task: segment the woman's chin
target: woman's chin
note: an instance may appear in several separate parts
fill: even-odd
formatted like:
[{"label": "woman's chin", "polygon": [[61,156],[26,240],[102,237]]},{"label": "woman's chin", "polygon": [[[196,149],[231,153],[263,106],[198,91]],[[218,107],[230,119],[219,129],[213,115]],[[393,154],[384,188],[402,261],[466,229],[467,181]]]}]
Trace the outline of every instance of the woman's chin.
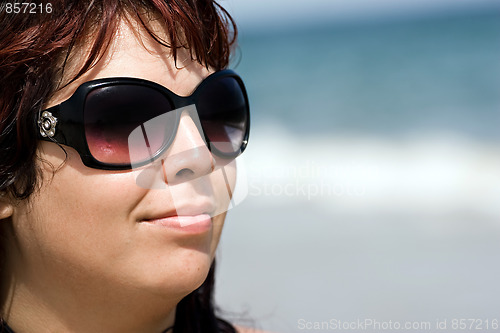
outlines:
[{"label": "woman's chin", "polygon": [[213,259],[209,254],[187,249],[183,255],[176,254],[175,261],[171,261],[162,265],[149,266],[149,269],[136,272],[142,275],[137,279],[143,281],[136,284],[143,284],[143,289],[147,289],[149,294],[159,295],[170,298],[175,297],[182,298],[202,285],[208,275]]}]

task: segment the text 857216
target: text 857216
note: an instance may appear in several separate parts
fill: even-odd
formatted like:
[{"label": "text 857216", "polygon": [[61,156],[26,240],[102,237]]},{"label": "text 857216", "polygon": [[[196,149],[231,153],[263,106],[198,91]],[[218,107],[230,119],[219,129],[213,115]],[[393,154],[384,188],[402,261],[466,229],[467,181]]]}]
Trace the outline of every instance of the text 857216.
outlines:
[{"label": "text 857216", "polygon": [[53,9],[51,3],[42,4],[38,4],[29,2],[8,2],[2,6],[1,10],[8,14],[17,14],[21,13],[26,14],[51,13]]}]

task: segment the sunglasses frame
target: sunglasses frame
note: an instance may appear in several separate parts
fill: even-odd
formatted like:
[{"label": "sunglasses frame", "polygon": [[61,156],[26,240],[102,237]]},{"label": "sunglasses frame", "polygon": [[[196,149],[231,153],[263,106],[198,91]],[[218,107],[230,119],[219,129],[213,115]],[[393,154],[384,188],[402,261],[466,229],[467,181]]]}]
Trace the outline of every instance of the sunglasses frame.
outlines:
[{"label": "sunglasses frame", "polygon": [[[143,79],[124,77],[113,77],[94,80],[86,82],[79,86],[70,98],[57,105],[41,111],[38,122],[40,131],[38,135],[40,140],[61,144],[74,148],[79,154],[84,165],[94,169],[111,170],[128,170],[149,164],[155,160],[168,149],[175,135],[172,135],[154,155],[151,159],[138,163],[132,163],[117,164],[101,162],[93,157],[89,149],[85,133],[84,117],[85,103],[88,94],[98,88],[120,85],[133,85],[151,88],[166,96],[172,106],[171,112],[183,107],[196,104],[198,97],[205,87],[215,80],[227,77],[235,78],[240,87],[245,100],[247,123],[242,143],[239,149],[233,153],[226,153],[222,152],[212,145],[202,125],[203,135],[208,148],[213,154],[226,159],[234,159],[244,151],[248,142],[250,123],[249,101],[243,81],[234,71],[228,69],[215,72],[208,76],[196,87],[190,96],[179,96],[160,84]],[[176,112],[176,124],[173,133],[177,133],[181,113]]]}]

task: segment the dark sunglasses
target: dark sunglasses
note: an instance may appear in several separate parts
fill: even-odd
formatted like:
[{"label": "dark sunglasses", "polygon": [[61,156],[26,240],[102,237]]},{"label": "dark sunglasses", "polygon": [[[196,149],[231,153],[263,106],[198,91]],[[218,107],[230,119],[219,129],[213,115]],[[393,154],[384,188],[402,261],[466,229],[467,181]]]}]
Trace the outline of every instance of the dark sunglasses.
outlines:
[{"label": "dark sunglasses", "polygon": [[[188,106],[195,105],[205,141],[209,149],[213,154],[222,158],[233,159],[243,152],[248,142],[250,121],[248,97],[242,80],[233,70],[223,70],[214,73],[204,79],[190,96],[183,97],[154,82],[133,78],[105,78],[82,83],[70,98],[60,104],[42,111],[38,121],[40,132],[39,139],[72,147],[78,152],[84,164],[90,168],[109,170],[125,170],[149,164],[160,157],[170,146],[176,134],[181,114],[178,109]],[[139,130],[143,135],[142,143],[135,143],[132,139]]]}]

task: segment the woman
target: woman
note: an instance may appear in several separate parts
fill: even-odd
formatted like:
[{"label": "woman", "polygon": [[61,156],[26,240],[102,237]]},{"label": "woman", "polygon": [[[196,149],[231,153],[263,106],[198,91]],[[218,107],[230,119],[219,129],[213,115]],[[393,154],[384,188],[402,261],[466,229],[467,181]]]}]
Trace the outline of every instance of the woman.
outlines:
[{"label": "woman", "polygon": [[242,80],[233,72],[225,70],[236,35],[234,23],[225,10],[211,0],[190,1],[126,0],[75,1],[54,0],[21,7],[3,1],[0,16],[0,228],[2,239],[2,329],[19,333],[42,332],[243,332],[215,315],[212,300],[214,281],[214,253],[218,243],[235,180],[234,158],[244,150],[248,136],[248,103]]}]

